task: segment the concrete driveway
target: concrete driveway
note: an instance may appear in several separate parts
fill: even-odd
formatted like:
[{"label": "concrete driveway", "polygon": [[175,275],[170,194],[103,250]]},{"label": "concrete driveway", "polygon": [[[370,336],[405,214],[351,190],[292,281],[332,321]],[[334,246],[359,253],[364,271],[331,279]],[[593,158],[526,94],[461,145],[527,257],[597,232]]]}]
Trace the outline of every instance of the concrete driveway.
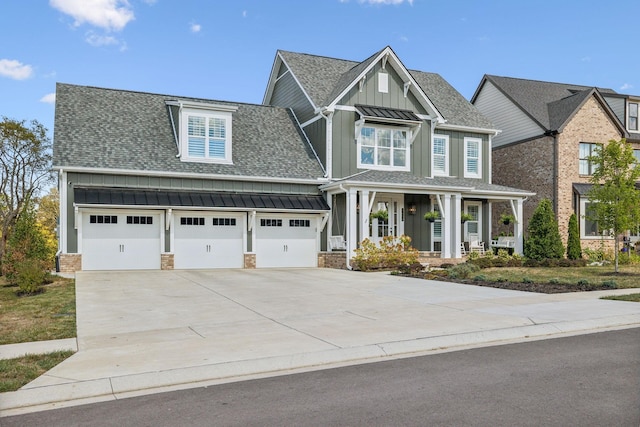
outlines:
[{"label": "concrete driveway", "polygon": [[80,272],[76,274],[78,333],[78,353],[15,393],[5,393],[0,409],[89,398],[107,400],[174,387],[183,387],[297,370],[376,360],[458,348],[640,325],[640,304],[599,300],[600,295],[631,291],[596,292],[546,295],[392,276],[387,273],[364,273],[327,269],[259,269],[251,270],[117,272]]}]

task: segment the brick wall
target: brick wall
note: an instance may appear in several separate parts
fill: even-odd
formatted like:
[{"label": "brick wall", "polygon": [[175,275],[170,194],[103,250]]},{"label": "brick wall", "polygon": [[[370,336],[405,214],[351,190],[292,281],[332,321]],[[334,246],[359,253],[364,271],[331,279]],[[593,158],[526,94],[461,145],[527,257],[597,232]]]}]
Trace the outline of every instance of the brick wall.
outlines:
[{"label": "brick wall", "polygon": [[[568,234],[568,223],[570,215],[574,212],[572,183],[588,183],[590,177],[579,175],[579,142],[606,144],[611,139],[619,140],[623,136],[600,104],[591,96],[558,136],[558,163],[559,167],[557,185],[557,194],[556,213],[561,237],[566,246]],[[580,244],[593,247],[593,239],[583,239]],[[599,238],[596,243],[600,245]]]},{"label": "brick wall", "polygon": [[[492,152],[492,183],[521,189],[537,193],[536,195],[528,198],[523,205],[523,215],[525,231],[529,220],[540,201],[544,198],[553,199],[554,176],[553,169],[554,138],[545,136],[536,139],[504,147],[499,147]],[[501,232],[513,232],[513,225],[506,226],[499,222],[500,214],[505,213],[512,213],[510,203],[494,203],[492,205],[492,235],[497,235]]]},{"label": "brick wall", "polygon": [[173,270],[174,268],[174,254],[170,253],[162,253],[161,256],[161,270]]},{"label": "brick wall", "polygon": [[59,254],[59,266],[60,272],[69,273],[79,271],[81,271],[82,267],[82,261],[81,254]]},{"label": "brick wall", "polygon": [[244,256],[244,268],[251,269],[255,269],[256,267],[256,254],[254,253],[245,253]]},{"label": "brick wall", "polygon": [[346,269],[346,252],[335,251],[337,252],[322,252],[318,253],[318,267],[323,268]]}]

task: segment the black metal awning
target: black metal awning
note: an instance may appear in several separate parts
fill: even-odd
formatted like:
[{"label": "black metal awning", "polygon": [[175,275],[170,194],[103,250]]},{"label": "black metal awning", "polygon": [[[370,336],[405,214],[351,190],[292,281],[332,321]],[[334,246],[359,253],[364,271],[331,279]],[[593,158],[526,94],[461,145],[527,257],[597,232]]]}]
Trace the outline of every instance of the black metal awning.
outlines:
[{"label": "black metal awning", "polygon": [[355,107],[360,116],[367,120],[367,119],[375,121],[388,121],[398,123],[407,123],[416,124],[422,121],[414,112],[410,110],[386,108],[356,104]]},{"label": "black metal awning", "polygon": [[158,206],[175,208],[179,207],[216,208],[233,208],[246,210],[255,209],[329,211],[329,207],[322,195],[298,195],[254,193],[174,191],[92,187],[76,187],[74,191],[75,204],[92,205],[145,206]]}]

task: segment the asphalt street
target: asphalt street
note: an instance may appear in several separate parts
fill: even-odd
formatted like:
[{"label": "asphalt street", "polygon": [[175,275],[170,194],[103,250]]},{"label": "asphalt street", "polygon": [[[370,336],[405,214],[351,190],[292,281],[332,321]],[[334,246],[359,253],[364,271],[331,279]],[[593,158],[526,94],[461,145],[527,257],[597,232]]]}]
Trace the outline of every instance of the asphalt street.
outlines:
[{"label": "asphalt street", "polygon": [[354,426],[424,425],[435,426],[639,426],[640,422],[640,328],[615,331],[466,350],[261,379],[145,396],[3,418],[2,426],[66,426],[287,426],[349,425]]}]

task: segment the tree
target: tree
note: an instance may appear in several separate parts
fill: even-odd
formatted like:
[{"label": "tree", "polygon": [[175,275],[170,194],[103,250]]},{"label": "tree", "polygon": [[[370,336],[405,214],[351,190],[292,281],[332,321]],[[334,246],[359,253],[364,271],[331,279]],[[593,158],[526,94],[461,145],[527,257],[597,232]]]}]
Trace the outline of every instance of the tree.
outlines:
[{"label": "tree", "polygon": [[0,171],[2,180],[0,186],[0,261],[4,258],[7,242],[16,223],[18,216],[43,186],[52,181],[51,166],[51,142],[46,133],[47,129],[34,119],[28,127],[24,121],[17,121],[4,117],[0,125]]},{"label": "tree", "polygon": [[8,240],[3,262],[3,267],[7,281],[12,284],[18,284],[22,293],[27,294],[34,294],[40,290],[46,276],[46,271],[51,268],[56,249],[47,242],[46,229],[37,221],[35,212],[31,203],[27,203],[18,217],[11,235]]},{"label": "tree", "polygon": [[40,224],[48,230],[51,234],[55,236],[58,225],[59,209],[59,196],[57,187],[52,187],[49,191],[49,193],[39,198],[37,202],[37,219]]},{"label": "tree", "polygon": [[615,272],[618,273],[619,235],[636,226],[640,221],[640,191],[636,186],[640,176],[640,166],[634,156],[632,148],[623,137],[620,141],[610,140],[607,145],[596,148],[595,153],[589,159],[596,168],[590,180],[593,186],[587,195],[590,200],[591,206],[587,215],[590,220],[597,221],[599,230],[611,230],[614,236]]},{"label": "tree", "polygon": [[528,237],[525,241],[524,254],[527,258],[538,260],[549,259],[559,259],[563,257],[564,253],[564,249],[559,232],[558,225],[549,199],[542,199],[534,212],[528,226]]},{"label": "tree", "polygon": [[567,259],[578,259],[582,258],[581,244],[578,226],[577,217],[575,213],[570,216],[568,227]]}]

